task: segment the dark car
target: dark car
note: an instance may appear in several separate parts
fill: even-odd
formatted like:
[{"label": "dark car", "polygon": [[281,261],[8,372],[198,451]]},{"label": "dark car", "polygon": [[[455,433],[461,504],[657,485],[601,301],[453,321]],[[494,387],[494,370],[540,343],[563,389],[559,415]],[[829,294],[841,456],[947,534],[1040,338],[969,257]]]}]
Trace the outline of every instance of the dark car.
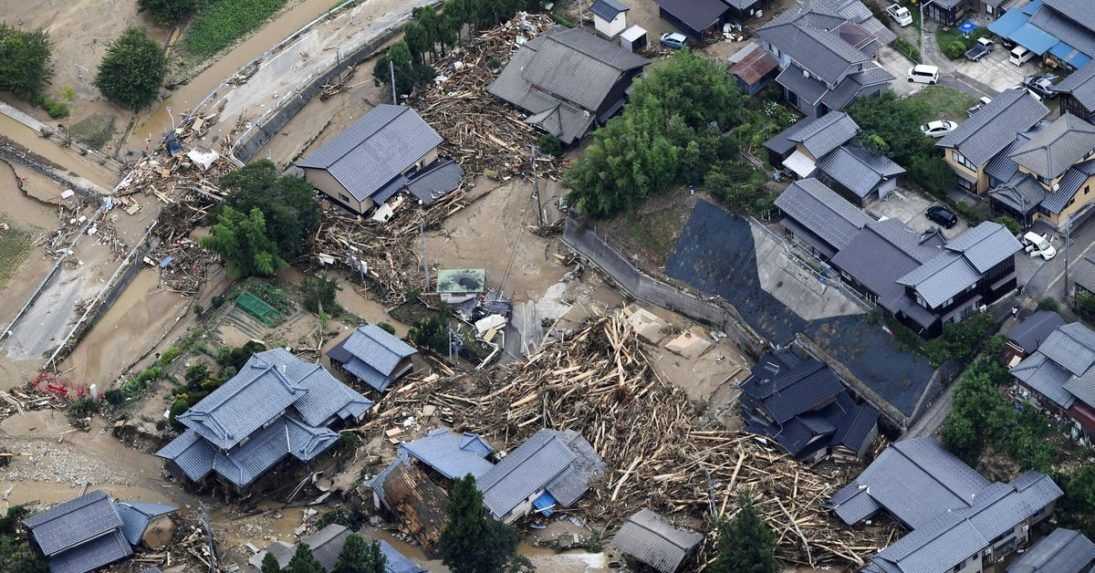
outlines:
[{"label": "dark car", "polygon": [[938,205],[927,208],[926,215],[929,220],[943,226],[945,228],[949,229],[957,225],[958,219],[954,212],[943,206]]},{"label": "dark car", "polygon": [[1057,95],[1053,88],[1055,83],[1058,79],[1058,76],[1048,73],[1029,76],[1024,80],[1023,85],[1033,92],[1045,99],[1049,99]]}]

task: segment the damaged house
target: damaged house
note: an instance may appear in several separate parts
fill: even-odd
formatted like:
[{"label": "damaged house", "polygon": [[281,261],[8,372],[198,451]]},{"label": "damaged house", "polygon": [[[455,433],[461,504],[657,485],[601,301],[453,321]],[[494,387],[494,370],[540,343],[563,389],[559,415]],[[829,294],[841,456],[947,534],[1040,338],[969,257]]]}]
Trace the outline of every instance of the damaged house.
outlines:
[{"label": "damaged house", "polygon": [[1019,394],[1036,405],[1067,418],[1070,428],[1070,436],[1073,440],[1090,444],[1095,434],[1095,332],[1081,323],[1076,322],[1058,326],[1038,345],[1036,350],[1012,368],[1010,372],[1019,384]]},{"label": "damaged house", "polygon": [[[301,542],[310,549],[314,558],[327,573],[333,572],[349,536],[356,534],[344,526],[337,524],[331,524],[314,533],[301,538]],[[385,559],[385,573],[427,573],[426,569],[400,552],[384,539],[377,539],[380,550]],[[259,571],[266,555],[273,555],[281,570],[287,569],[297,548],[297,544],[287,544],[276,540],[266,548],[251,557],[249,564]],[[374,540],[362,536],[368,543]]]},{"label": "damaged house", "polygon": [[408,192],[425,205],[458,188],[463,178],[463,170],[452,160],[438,160],[438,148],[443,141],[440,135],[409,107],[383,104],[375,107],[336,137],[297,162],[296,166],[303,170],[305,179],[334,202],[358,214],[364,214],[384,204],[399,192]]},{"label": "damaged house", "polygon": [[364,325],[357,328],[327,353],[331,362],[361,382],[382,393],[393,383],[413,369],[412,358],[417,353],[415,349],[397,337],[376,325]]},{"label": "damaged house", "polygon": [[338,441],[336,428],[362,421],[373,403],[335,378],[321,366],[300,359],[281,348],[254,354],[238,373],[176,419],[187,430],[156,453],[176,476],[194,482],[199,482],[210,476],[238,491],[246,490],[260,477],[288,458],[308,464]]},{"label": "damaged house", "polygon": [[674,573],[680,569],[682,565],[690,560],[703,540],[703,535],[693,531],[676,528],[662,516],[647,509],[643,509],[628,517],[613,539],[613,543],[624,555],[648,566],[661,573]]},{"label": "damaged house", "polygon": [[771,438],[792,456],[807,463],[816,462],[832,454],[861,459],[877,438],[879,411],[868,404],[858,404],[833,370],[817,360],[801,357],[789,350],[767,353],[758,361],[750,377],[740,384],[741,393],[740,402],[747,431]]},{"label": "damaged house", "polygon": [[526,122],[556,137],[566,146],[579,140],[595,125],[601,125],[621,110],[625,103],[627,89],[650,61],[623,48],[579,28],[557,28],[524,43],[488,89],[491,94],[527,112]]},{"label": "damaged house", "polygon": [[1032,527],[1049,517],[1062,491],[1051,478],[1038,472],[1025,472],[1008,483],[990,482],[947,451],[934,438],[919,438],[893,443],[851,483],[837,491],[830,501],[837,516],[849,526],[859,523],[884,510],[912,531],[874,556],[862,571],[869,573],[950,573],[954,571],[981,571],[1001,562],[1029,543]]},{"label": "damaged house", "polygon": [[46,511],[31,515],[22,522],[33,544],[47,559],[51,573],[86,573],[132,556],[135,548],[143,544],[158,550],[171,541],[174,530],[173,524],[154,534],[149,535],[150,527],[156,521],[176,511],[176,507],[159,504],[115,501],[103,491],[93,491],[80,497],[60,504]]}]

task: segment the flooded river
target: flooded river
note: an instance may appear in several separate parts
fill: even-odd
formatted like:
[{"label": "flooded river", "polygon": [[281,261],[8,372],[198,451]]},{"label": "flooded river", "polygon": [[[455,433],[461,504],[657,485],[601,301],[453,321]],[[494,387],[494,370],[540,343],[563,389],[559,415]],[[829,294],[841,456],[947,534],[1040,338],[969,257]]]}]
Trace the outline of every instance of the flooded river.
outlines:
[{"label": "flooded river", "polygon": [[43,138],[33,130],[5,115],[0,115],[0,133],[33,152],[74,173],[108,190],[113,188],[120,176],[109,169],[70,149],[63,148],[54,141]]}]

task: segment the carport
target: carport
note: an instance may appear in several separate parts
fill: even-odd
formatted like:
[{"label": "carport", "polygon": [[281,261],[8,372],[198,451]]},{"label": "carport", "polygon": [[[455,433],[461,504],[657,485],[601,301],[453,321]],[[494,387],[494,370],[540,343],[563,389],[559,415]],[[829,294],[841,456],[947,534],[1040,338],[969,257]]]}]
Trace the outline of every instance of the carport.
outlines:
[{"label": "carport", "polygon": [[730,8],[727,4],[720,0],[657,0],[662,18],[672,22],[682,33],[697,38],[701,38],[705,32],[721,23]]}]

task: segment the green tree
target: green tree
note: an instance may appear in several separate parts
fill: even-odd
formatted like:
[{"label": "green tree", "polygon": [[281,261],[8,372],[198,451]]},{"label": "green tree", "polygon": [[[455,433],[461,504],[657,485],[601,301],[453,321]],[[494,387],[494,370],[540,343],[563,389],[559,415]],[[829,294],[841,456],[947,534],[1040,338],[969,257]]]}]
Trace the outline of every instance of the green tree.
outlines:
[{"label": "green tree", "polygon": [[774,556],[775,540],[773,533],[756,511],[751,499],[743,497],[739,500],[740,510],[730,522],[721,522],[718,527],[718,552],[711,570],[715,573],[776,573],[779,569]]},{"label": "green tree", "polygon": [[147,12],[153,21],[160,25],[171,26],[180,23],[194,13],[199,6],[199,0],[138,0],[139,11]]},{"label": "green tree", "polygon": [[211,235],[201,240],[201,245],[221,255],[233,275],[241,278],[258,275],[270,276],[286,263],[280,256],[277,244],[267,236],[265,219],[262,212],[257,208],[252,209],[249,214],[245,215],[229,206],[224,206],[218,215],[217,222],[213,227]]},{"label": "green tree", "polygon": [[1095,537],[1095,465],[1086,464],[1070,475],[1055,475],[1055,480],[1061,487],[1065,495],[1058,501],[1057,508],[1061,526],[1079,530],[1089,537]]},{"label": "green tree", "polygon": [[482,497],[473,476],[468,475],[454,483],[450,493],[447,515],[447,525],[439,541],[439,546],[444,564],[454,573],[501,573],[513,557],[519,538],[514,529],[487,516]]},{"label": "green tree", "polygon": [[281,569],[277,560],[272,553],[267,553],[263,559],[261,565],[261,573],[280,573]]},{"label": "green tree", "polygon": [[447,316],[436,314],[429,317],[421,319],[413,324],[407,333],[409,337],[417,346],[428,348],[439,354],[447,354],[449,350],[449,330]]},{"label": "green tree", "polygon": [[334,569],[332,573],[385,573],[387,560],[381,550],[379,542],[375,541],[367,542],[360,536],[352,533],[348,538],[339,556]]},{"label": "green tree", "polygon": [[303,306],[310,312],[318,314],[322,311],[329,315],[337,313],[340,308],[336,301],[337,294],[340,289],[339,283],[320,275],[305,278],[303,286]]},{"label": "green tree", "polygon": [[378,60],[374,68],[374,83],[378,86],[387,86],[390,91],[390,75],[389,61],[394,67],[396,86],[396,91],[399,96],[409,95],[417,87],[432,81],[436,74],[435,70],[427,64],[421,63],[416,63],[405,40],[401,41],[388,48]]},{"label": "green tree", "polygon": [[299,543],[294,554],[285,571],[288,573],[326,573],[321,563],[316,559],[308,546],[303,543]]},{"label": "green tree", "polygon": [[942,429],[942,441],[945,447],[970,465],[975,465],[986,445],[1007,435],[1014,419],[1014,411],[1010,403],[1000,392],[992,377],[983,365],[986,359],[975,362],[958,380],[951,410],[944,421]]},{"label": "green tree", "polygon": [[301,177],[279,176],[276,165],[267,159],[251,163],[221,178],[220,183],[222,188],[230,193],[224,204],[241,212],[249,212],[258,208],[264,215],[267,235],[276,242],[281,256],[287,259],[295,259],[309,252],[312,237],[320,222],[321,211],[312,186]]},{"label": "green tree", "polygon": [[99,65],[95,84],[108,99],[127,108],[138,110],[148,106],[157,99],[161,85],[166,73],[166,60],[162,48],[146,36],[142,29],[131,27],[109,45],[103,59]]},{"label": "green tree", "polygon": [[0,21],[0,90],[10,91],[20,98],[34,99],[41,96],[53,75],[51,44],[48,34],[44,30],[21,31]]}]

